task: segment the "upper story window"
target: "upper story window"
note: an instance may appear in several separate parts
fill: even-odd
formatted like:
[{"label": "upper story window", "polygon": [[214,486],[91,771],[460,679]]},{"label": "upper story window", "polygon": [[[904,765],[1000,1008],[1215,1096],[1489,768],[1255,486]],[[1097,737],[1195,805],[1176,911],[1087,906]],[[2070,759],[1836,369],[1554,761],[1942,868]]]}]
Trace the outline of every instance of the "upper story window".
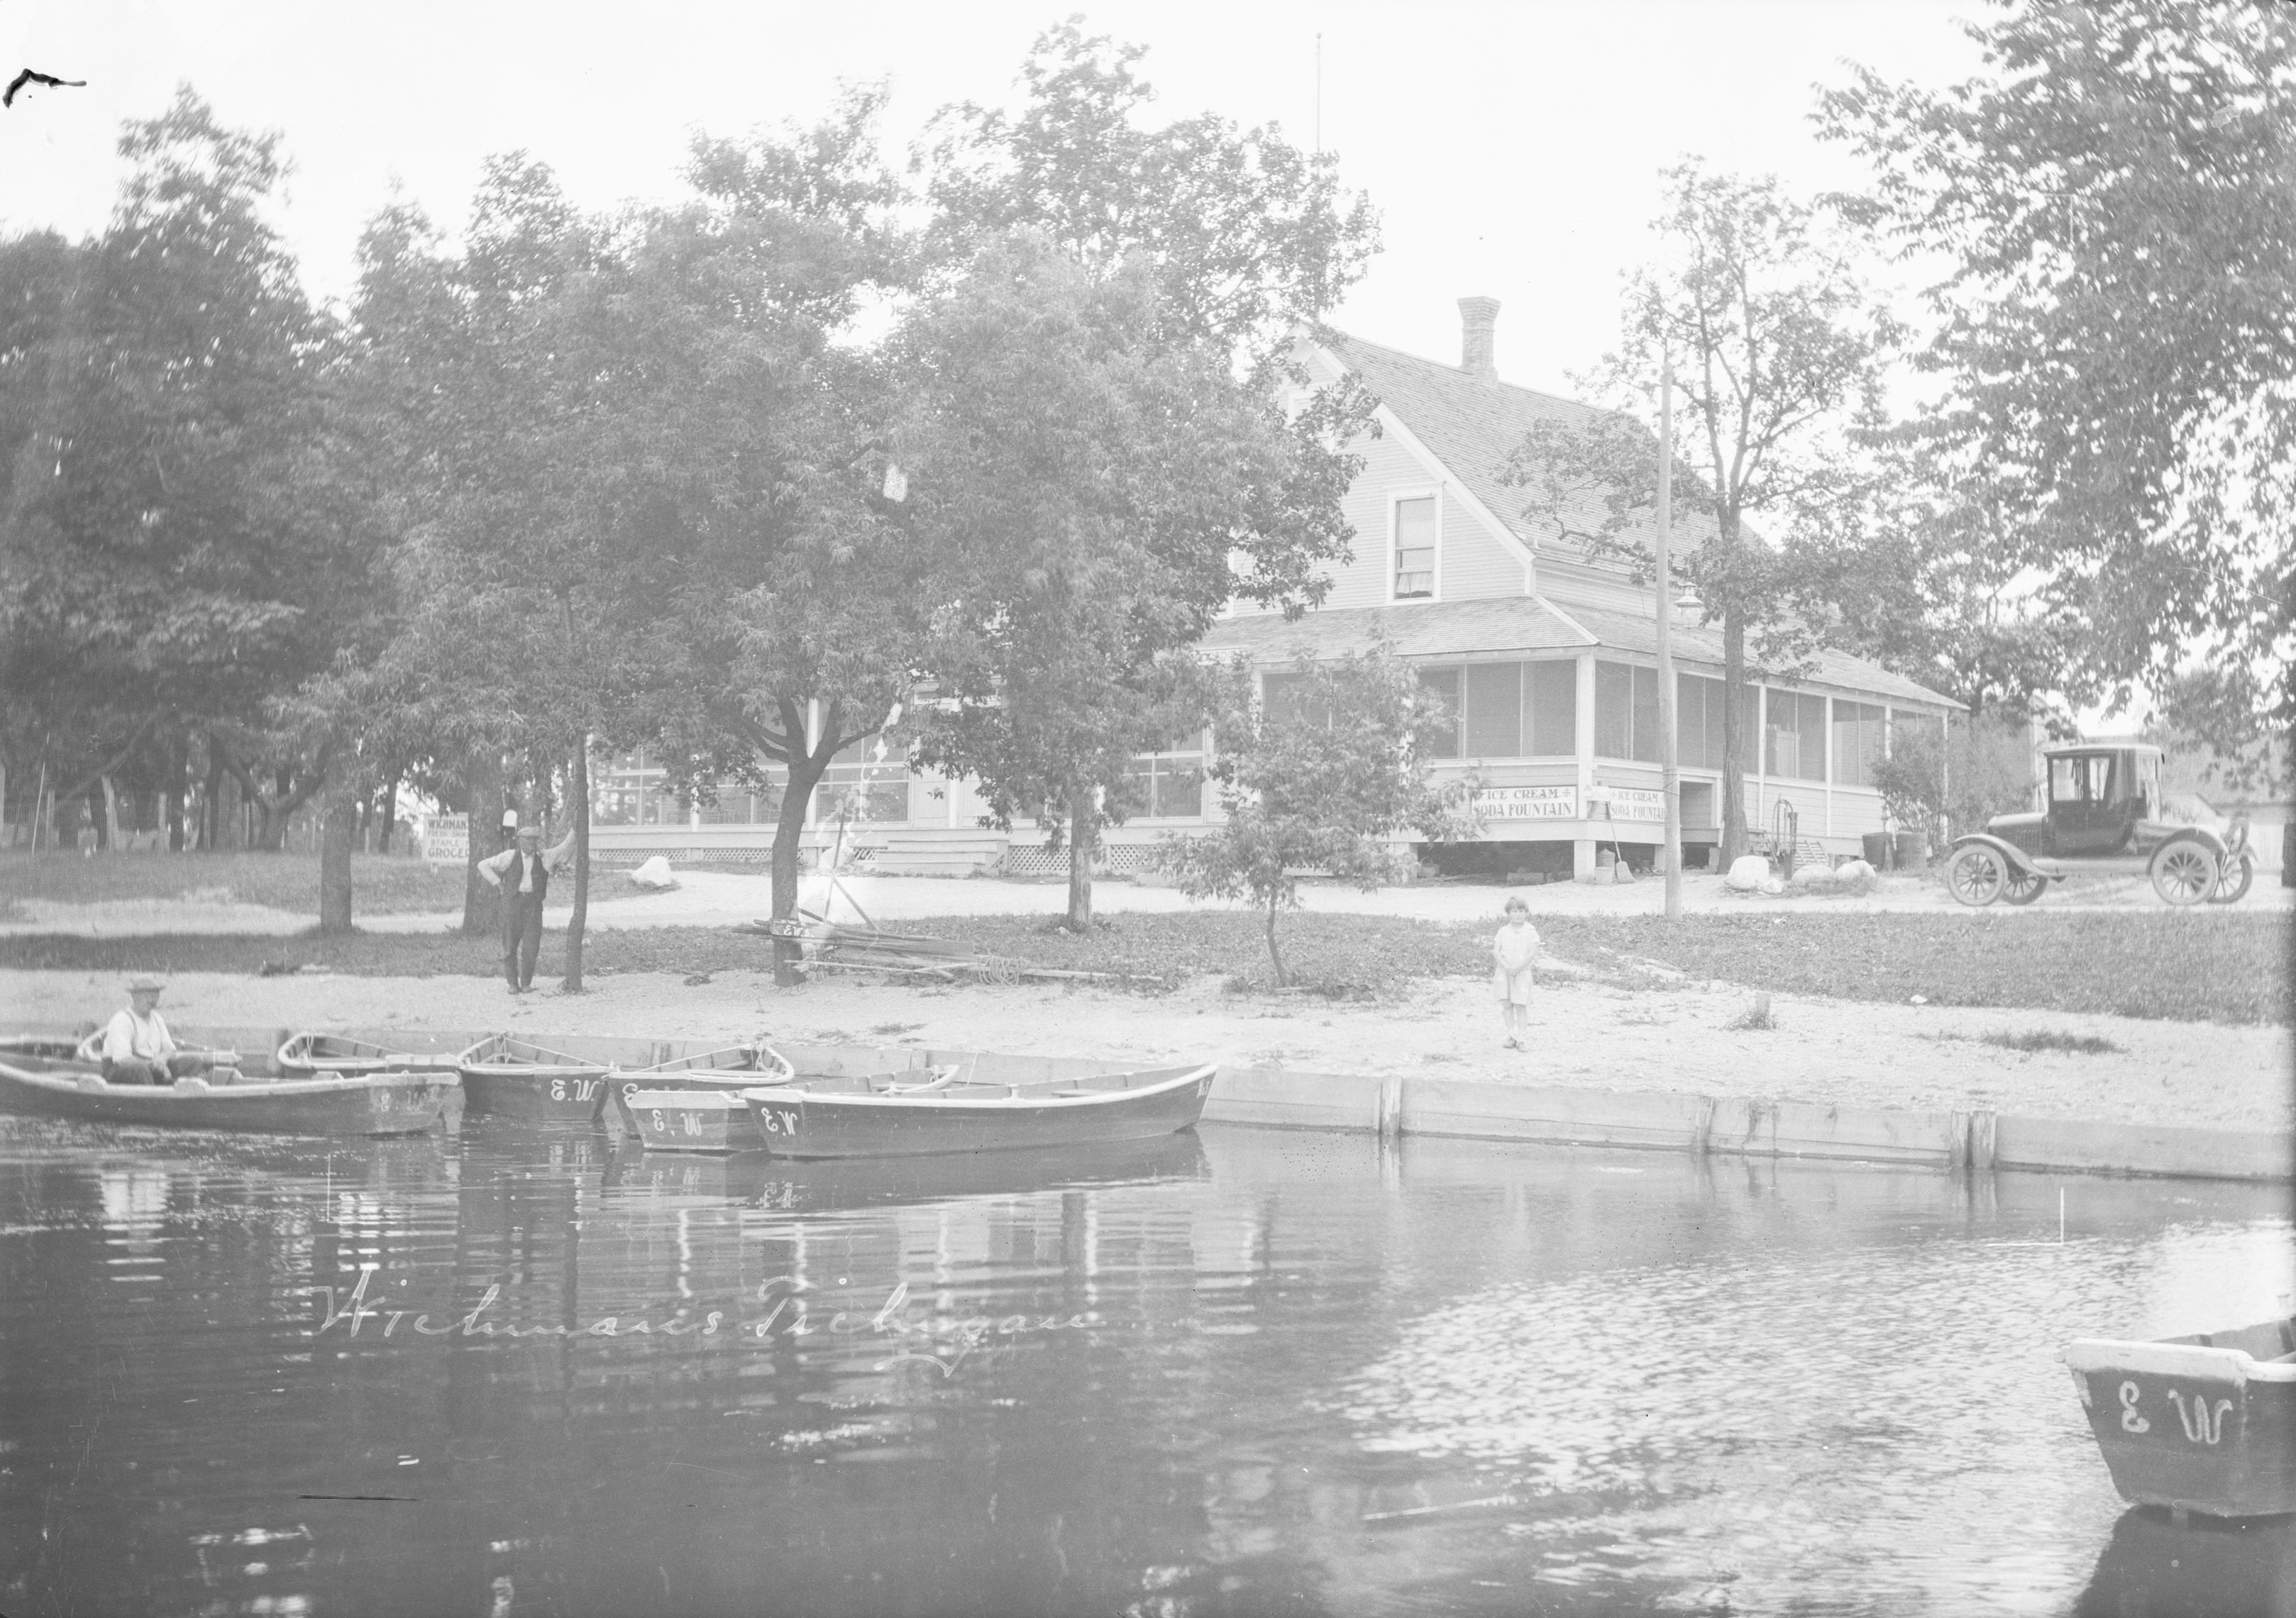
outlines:
[{"label": "upper story window", "polygon": [[1438,536],[1437,497],[1431,494],[1398,498],[1393,503],[1394,544],[1394,598],[1398,600],[1431,598],[1435,593]]}]

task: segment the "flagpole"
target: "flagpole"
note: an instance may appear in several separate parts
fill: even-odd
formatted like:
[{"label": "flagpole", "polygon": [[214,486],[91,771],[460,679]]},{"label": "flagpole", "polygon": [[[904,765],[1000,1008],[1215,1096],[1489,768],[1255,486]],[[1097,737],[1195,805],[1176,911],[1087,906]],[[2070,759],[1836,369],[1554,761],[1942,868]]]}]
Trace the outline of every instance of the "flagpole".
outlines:
[{"label": "flagpole", "polygon": [[1660,748],[1664,822],[1662,850],[1664,915],[1671,919],[1682,915],[1680,786],[1677,751],[1677,687],[1670,647],[1672,601],[1670,567],[1672,377],[1669,355],[1662,361],[1654,558],[1657,616],[1655,640],[1659,691]]}]

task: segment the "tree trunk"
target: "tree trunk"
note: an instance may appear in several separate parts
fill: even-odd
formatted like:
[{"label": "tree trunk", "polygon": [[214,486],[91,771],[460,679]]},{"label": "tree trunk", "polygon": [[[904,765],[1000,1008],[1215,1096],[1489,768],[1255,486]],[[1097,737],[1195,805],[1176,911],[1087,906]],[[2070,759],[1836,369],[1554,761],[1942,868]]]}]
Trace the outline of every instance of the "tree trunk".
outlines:
[{"label": "tree trunk", "polygon": [[380,833],[377,852],[388,854],[390,851],[391,839],[395,823],[397,795],[399,782],[398,775],[394,772],[386,783],[379,798]]},{"label": "tree trunk", "polygon": [[99,776],[102,812],[99,829],[98,846],[107,851],[118,851],[121,843],[119,796],[109,773]]},{"label": "tree trunk", "polygon": [[1275,897],[1271,895],[1265,913],[1265,938],[1274,969],[1276,987],[1288,987],[1288,974],[1278,946],[1276,925],[1277,907]]},{"label": "tree trunk", "polygon": [[[800,878],[800,848],[808,805],[830,762],[826,749],[817,748],[818,758],[802,755],[793,747],[788,779],[778,813],[773,852],[771,915],[775,921],[794,919]],[[789,987],[802,983],[802,950],[796,940],[776,938],[772,942],[776,986]]]},{"label": "tree trunk", "polygon": [[359,797],[346,785],[329,788],[322,802],[322,821],[319,907],[319,931],[324,935],[342,935],[353,931],[352,853]]},{"label": "tree trunk", "polygon": [[1071,803],[1069,833],[1070,849],[1070,877],[1066,926],[1070,931],[1081,934],[1089,929],[1092,919],[1092,867],[1096,838],[1096,813],[1089,795],[1080,804]]},{"label": "tree trunk", "polygon": [[567,800],[575,841],[575,898],[568,928],[566,952],[567,971],[562,987],[566,993],[583,993],[582,962],[590,873],[589,848],[590,809],[587,766],[587,738],[586,733],[574,748]]},{"label": "tree trunk", "polygon": [[1724,868],[1748,851],[1748,830],[1743,787],[1746,749],[1756,739],[1745,736],[1741,723],[1746,682],[1743,613],[1734,609],[1724,614],[1725,691],[1722,849]]},{"label": "tree trunk", "polygon": [[502,803],[500,759],[490,747],[480,745],[471,749],[463,771],[469,788],[465,901],[460,931],[464,936],[487,936],[496,932],[499,924],[499,893],[478,873],[478,863],[496,852],[492,846]]},{"label": "tree trunk", "polygon": [[180,853],[184,850],[186,840],[186,805],[190,764],[188,739],[178,735],[172,743],[168,750],[169,764],[164,814],[169,852]]},{"label": "tree trunk", "polygon": [[207,776],[203,802],[201,846],[203,850],[215,851],[236,848],[235,829],[237,823],[237,782],[227,768],[223,742],[210,731],[205,738]]}]

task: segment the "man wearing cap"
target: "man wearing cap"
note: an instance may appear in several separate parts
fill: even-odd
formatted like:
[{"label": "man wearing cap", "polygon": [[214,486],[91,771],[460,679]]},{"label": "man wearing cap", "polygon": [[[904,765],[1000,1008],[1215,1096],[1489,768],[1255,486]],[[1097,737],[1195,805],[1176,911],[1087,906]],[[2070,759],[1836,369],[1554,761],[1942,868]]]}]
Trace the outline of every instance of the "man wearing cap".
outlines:
[{"label": "man wearing cap", "polygon": [[545,854],[541,847],[541,829],[529,823],[518,829],[517,845],[479,862],[477,869],[483,878],[504,893],[501,911],[504,971],[511,993],[530,990],[540,943],[543,907],[546,897],[548,877],[554,870],[562,870],[571,854],[574,838],[570,829],[562,842]]},{"label": "man wearing cap", "polygon": [[102,1075],[108,1083],[163,1084],[176,1077],[205,1075],[211,1061],[206,1055],[182,1051],[155,1007],[164,986],[159,978],[140,975],[127,985],[131,1008],[116,1012],[106,1026],[102,1044]]}]

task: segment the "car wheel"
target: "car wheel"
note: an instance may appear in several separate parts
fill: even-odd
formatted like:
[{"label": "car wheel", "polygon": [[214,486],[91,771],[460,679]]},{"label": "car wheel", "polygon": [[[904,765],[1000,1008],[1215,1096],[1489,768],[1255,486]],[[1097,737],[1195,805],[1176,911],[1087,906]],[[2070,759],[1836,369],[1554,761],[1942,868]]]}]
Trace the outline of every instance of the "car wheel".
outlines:
[{"label": "car wheel", "polygon": [[2240,900],[2249,890],[2253,879],[2255,862],[2251,854],[2243,852],[2226,860],[2216,889],[2208,897],[2211,903],[2229,903]]},{"label": "car wheel", "polygon": [[2186,906],[2201,902],[2216,890],[2221,878],[2218,862],[2202,843],[2187,838],[2167,843],[2153,855],[2150,866],[2151,879],[2158,895],[2171,906]]},{"label": "car wheel", "polygon": [[1972,907],[1988,904],[2000,895],[2008,878],[2006,862],[1995,850],[1980,846],[1966,847],[1954,855],[1946,871],[1947,885],[1955,900]]},{"label": "car wheel", "polygon": [[2049,886],[2049,878],[2037,872],[2021,870],[2012,870],[2007,875],[2001,896],[2006,903],[2021,906],[2030,904],[2038,900]]}]

